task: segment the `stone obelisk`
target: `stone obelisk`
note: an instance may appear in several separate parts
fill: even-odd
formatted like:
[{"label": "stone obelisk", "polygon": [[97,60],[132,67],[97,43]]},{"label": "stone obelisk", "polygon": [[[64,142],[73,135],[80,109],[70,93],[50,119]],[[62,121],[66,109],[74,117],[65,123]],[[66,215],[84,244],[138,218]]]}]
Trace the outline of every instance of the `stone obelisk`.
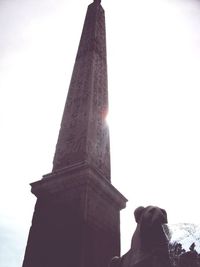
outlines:
[{"label": "stone obelisk", "polygon": [[105,267],[113,256],[120,254],[120,210],[125,207],[127,201],[112,185],[110,179],[110,160],[109,131],[105,119],[108,108],[107,73],[106,52],[105,17],[100,1],[95,0],[88,8],[71,80],[55,153],[52,172],[38,181],[31,184],[33,193],[37,199],[24,258],[23,267]]}]

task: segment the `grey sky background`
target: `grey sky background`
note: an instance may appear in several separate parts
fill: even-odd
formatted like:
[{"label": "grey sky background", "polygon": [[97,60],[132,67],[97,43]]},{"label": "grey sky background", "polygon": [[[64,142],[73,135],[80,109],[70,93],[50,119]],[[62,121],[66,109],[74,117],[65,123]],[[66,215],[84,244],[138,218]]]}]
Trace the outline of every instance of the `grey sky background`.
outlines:
[{"label": "grey sky background", "polygon": [[[200,8],[199,1],[190,0],[125,0],[121,1],[105,0],[101,2],[106,14],[109,96],[110,107],[109,120],[111,140],[112,184],[129,199],[128,208],[121,213],[122,254],[129,248],[131,236],[135,226],[133,211],[137,206],[151,204],[161,206],[168,211],[169,222],[190,222],[199,223],[198,205],[199,201],[200,154],[200,81],[199,77],[200,61]],[[36,198],[30,193],[29,183],[41,179],[42,175],[50,172],[62,114],[87,7],[90,1],[82,0],[25,0],[0,0],[0,121],[1,129],[0,148],[1,172],[0,203],[0,267],[12,267],[21,266]]]}]

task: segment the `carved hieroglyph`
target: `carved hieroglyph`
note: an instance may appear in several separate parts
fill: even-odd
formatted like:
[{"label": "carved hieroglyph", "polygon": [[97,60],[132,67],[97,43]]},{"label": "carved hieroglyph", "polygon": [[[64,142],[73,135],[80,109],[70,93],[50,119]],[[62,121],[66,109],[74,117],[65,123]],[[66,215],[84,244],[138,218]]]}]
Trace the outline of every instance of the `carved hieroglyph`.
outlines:
[{"label": "carved hieroglyph", "polygon": [[104,12],[100,4],[101,0],[95,0],[88,8],[82,35],[76,59],[60,129],[53,165],[53,172],[46,175],[40,180],[31,184],[31,191],[37,198],[35,209],[24,258],[23,267],[67,267],[98,267],[107,266],[113,256],[120,255],[120,210],[124,208],[127,200],[110,184],[110,165],[109,132],[105,120],[108,107],[106,54],[105,23]]},{"label": "carved hieroglyph", "polygon": [[110,181],[110,159],[109,136],[109,131],[105,119],[107,113],[108,107],[107,76],[106,49],[105,20],[104,11],[100,4],[96,1],[89,6],[86,17],[76,59],[73,72],[63,116],[53,163],[53,172],[69,167],[76,164],[86,163],[101,173]]}]

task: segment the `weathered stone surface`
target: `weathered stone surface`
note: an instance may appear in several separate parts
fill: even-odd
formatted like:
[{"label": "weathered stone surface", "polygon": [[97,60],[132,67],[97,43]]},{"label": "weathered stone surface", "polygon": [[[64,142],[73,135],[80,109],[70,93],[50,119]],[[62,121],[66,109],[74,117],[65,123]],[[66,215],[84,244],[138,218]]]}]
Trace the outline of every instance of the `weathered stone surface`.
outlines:
[{"label": "weathered stone surface", "polygon": [[95,2],[88,7],[87,13],[73,72],[62,120],[61,127],[57,144],[53,164],[53,172],[81,162],[86,161],[89,165],[94,167],[104,174],[105,178],[110,180],[110,162],[109,131],[105,120],[108,109],[107,73],[106,54],[105,21],[103,8]]},{"label": "weathered stone surface", "polygon": [[56,179],[50,174],[46,178],[32,184],[32,191],[38,198],[30,231],[24,263],[23,267],[53,267],[72,266],[77,267],[81,266],[86,267],[102,267],[107,266],[111,258],[116,255],[120,255],[120,210],[125,207],[126,200],[107,180],[102,177],[100,178],[98,173],[90,168],[81,166],[80,169],[72,169],[56,175]]},{"label": "weathered stone surface", "polygon": [[127,200],[110,184],[110,161],[109,132],[105,120],[108,107],[105,25],[104,12],[99,1],[95,0],[88,8],[82,35],[77,55],[63,116],[54,159],[54,164],[52,173],[46,175],[39,181],[32,183],[32,192],[37,198],[36,204],[24,259],[23,267],[106,267],[113,256],[120,254],[120,210],[124,208]]}]

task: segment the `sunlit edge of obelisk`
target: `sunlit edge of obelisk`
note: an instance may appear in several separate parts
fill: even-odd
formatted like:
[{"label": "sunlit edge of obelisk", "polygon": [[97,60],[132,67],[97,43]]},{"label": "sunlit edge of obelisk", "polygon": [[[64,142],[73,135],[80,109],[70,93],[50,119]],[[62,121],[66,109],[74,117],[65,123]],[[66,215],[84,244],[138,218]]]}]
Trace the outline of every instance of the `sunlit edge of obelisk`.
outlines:
[{"label": "sunlit edge of obelisk", "polygon": [[[92,143],[92,148],[87,143],[89,139],[87,135],[82,144],[81,156],[85,159],[84,157],[89,147],[94,154],[91,153],[91,158],[87,157],[88,161],[78,161],[84,164],[69,164],[66,168],[54,169],[52,173],[46,175],[40,180],[31,184],[32,188],[32,192],[37,198],[36,204],[24,259],[23,267],[62,267],[66,266],[87,267],[101,267],[107,265],[112,257],[120,254],[120,210],[126,207],[126,198],[111,184],[109,179],[104,174],[101,169],[101,162],[95,162],[95,142]],[[78,51],[71,83],[78,84],[89,82],[90,86],[89,94],[84,93],[84,97],[87,96],[84,103],[89,103],[89,110],[82,104],[83,111],[78,108],[77,121],[81,123],[81,127],[86,127],[86,132],[93,136],[90,139],[98,137],[96,141],[100,147],[102,137],[104,137],[102,123],[103,116],[104,98],[107,102],[107,68],[105,58],[103,58],[105,36],[100,34],[100,29],[103,24],[103,31],[105,35],[105,22],[101,23],[105,20],[104,13],[99,1],[94,1],[88,8],[85,23],[86,24],[88,15],[91,20],[94,30],[90,32],[90,27],[85,29],[91,36],[93,42],[87,43],[83,47],[80,41],[79,49],[87,48],[86,51]],[[71,116],[72,110],[77,112],[77,108],[73,107],[74,100],[72,99],[71,107],[66,107],[70,112],[66,114],[64,110],[64,116]],[[74,94],[81,92],[77,89],[84,88],[84,86],[70,86],[70,90],[75,90]],[[86,70],[82,67],[88,65],[88,59],[90,64],[87,74],[81,73]],[[102,89],[106,89],[106,93],[101,99]],[[77,72],[82,74],[79,77],[73,74]],[[83,101],[79,96],[79,102]],[[102,159],[103,155],[97,159]],[[79,80],[78,77],[85,80]]]}]

